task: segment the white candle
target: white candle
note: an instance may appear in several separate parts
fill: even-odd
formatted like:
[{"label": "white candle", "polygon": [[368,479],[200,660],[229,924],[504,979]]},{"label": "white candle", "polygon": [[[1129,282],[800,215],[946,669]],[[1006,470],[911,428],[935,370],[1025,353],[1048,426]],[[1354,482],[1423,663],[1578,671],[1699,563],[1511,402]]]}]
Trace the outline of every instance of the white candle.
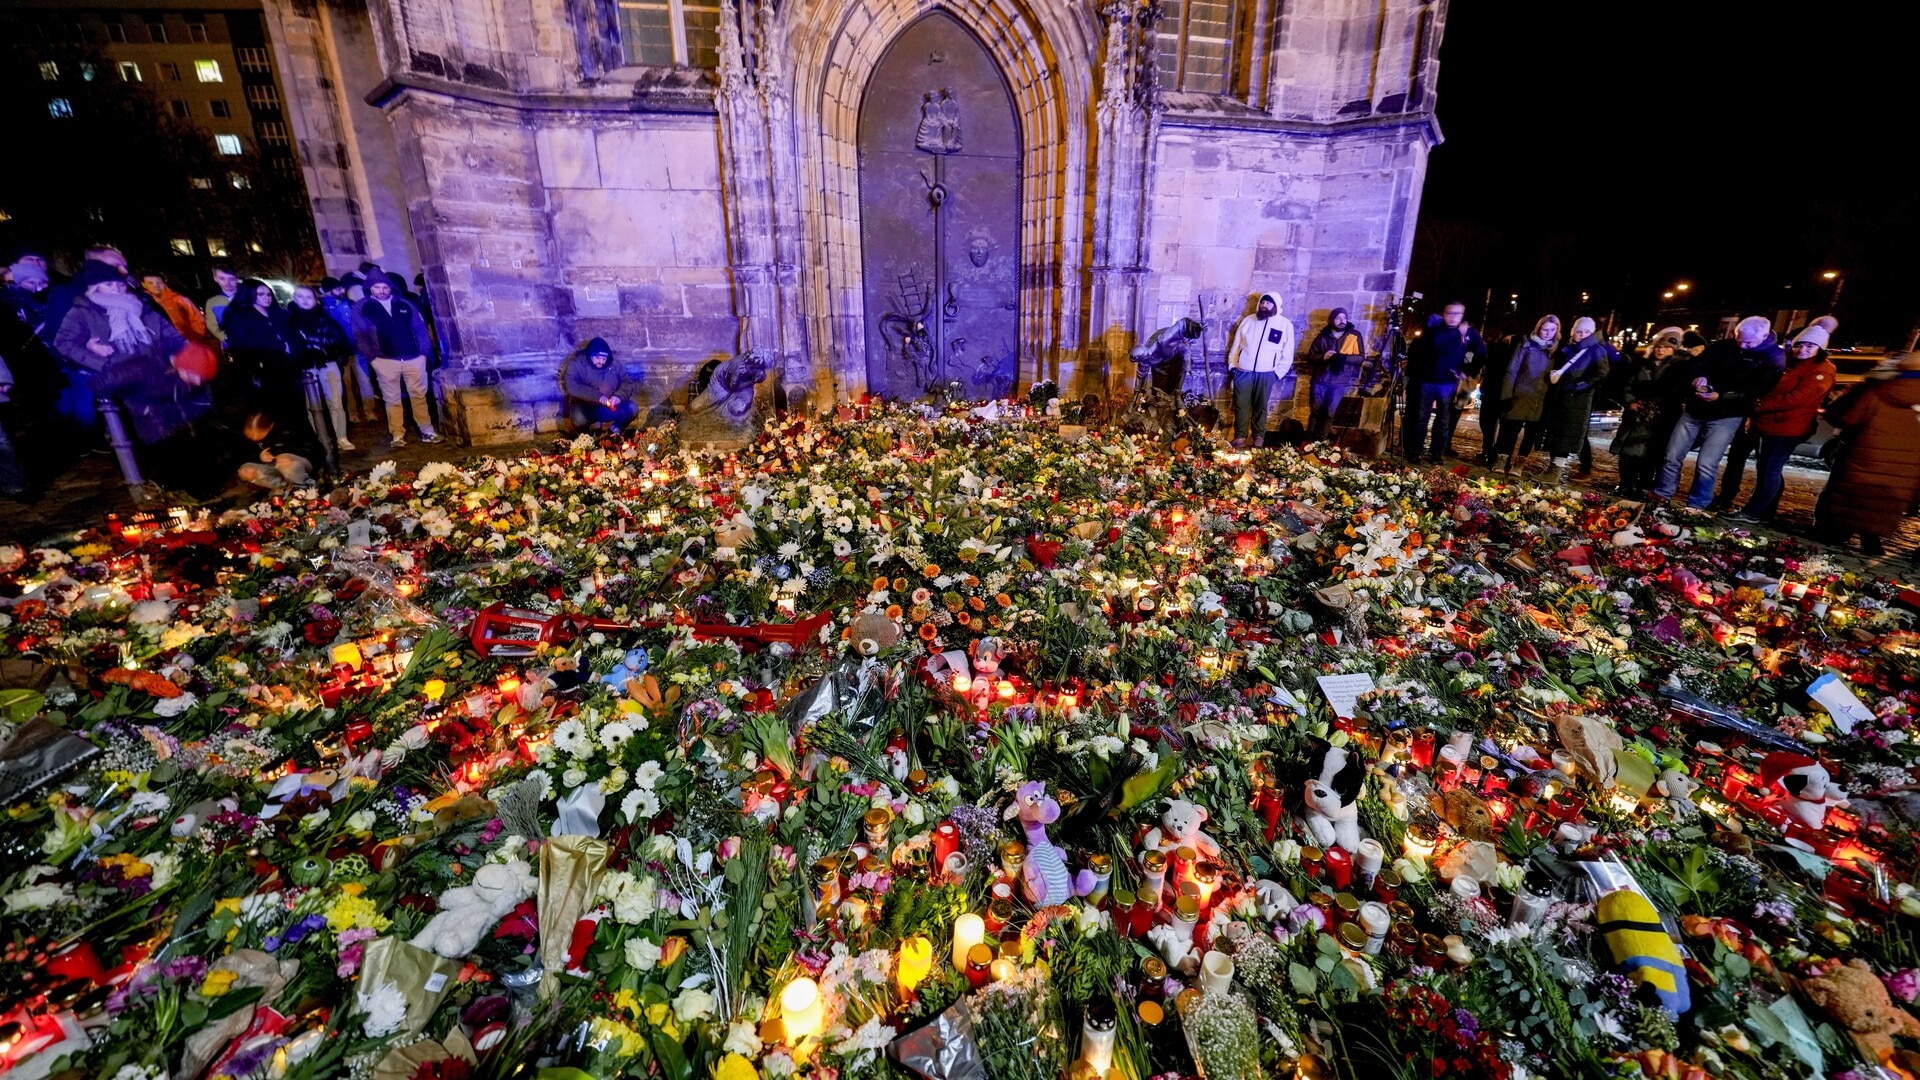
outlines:
[{"label": "white candle", "polygon": [[951,959],[956,970],[965,972],[967,952],[975,945],[982,944],[985,938],[985,927],[983,919],[978,914],[966,913],[957,918],[954,929]]},{"label": "white candle", "polygon": [[802,976],[789,983],[781,993],[782,1014],[788,1046],[797,1046],[806,1039],[818,1037],[823,1025],[823,1007],[818,985],[811,977]]},{"label": "white candle", "polygon": [[1235,972],[1235,965],[1233,959],[1224,953],[1210,950],[1202,959],[1199,983],[1203,992],[1209,994],[1224,994],[1228,991]]}]

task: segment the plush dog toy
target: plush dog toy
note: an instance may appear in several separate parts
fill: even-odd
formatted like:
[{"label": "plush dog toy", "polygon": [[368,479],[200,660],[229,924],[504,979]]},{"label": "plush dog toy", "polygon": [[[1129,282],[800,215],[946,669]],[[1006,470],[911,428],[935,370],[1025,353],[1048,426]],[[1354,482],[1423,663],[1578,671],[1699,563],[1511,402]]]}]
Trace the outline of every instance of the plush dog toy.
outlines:
[{"label": "plush dog toy", "polygon": [[1359,756],[1346,749],[1318,740],[1308,763],[1309,778],[1304,785],[1305,824],[1319,847],[1339,846],[1350,853],[1357,851],[1360,841],[1357,801],[1362,789],[1366,770]]},{"label": "plush dog toy", "polygon": [[1804,827],[1816,831],[1823,830],[1828,808],[1849,806],[1846,792],[1833,783],[1830,773],[1817,760],[1800,754],[1782,751],[1766,755],[1759,769],[1761,788],[1769,790],[1778,789],[1787,796],[1784,808],[1793,819]]}]

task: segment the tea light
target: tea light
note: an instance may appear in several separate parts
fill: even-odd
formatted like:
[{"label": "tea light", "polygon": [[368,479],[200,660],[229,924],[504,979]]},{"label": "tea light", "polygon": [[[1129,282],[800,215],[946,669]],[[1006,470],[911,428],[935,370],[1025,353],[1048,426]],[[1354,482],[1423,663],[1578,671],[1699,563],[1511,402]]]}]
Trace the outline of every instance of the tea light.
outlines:
[{"label": "tea light", "polygon": [[968,953],[974,946],[982,944],[985,939],[985,924],[980,915],[965,912],[956,919],[953,935],[951,958],[954,966],[957,970],[966,971],[968,966]]},{"label": "tea light", "polygon": [[992,960],[989,966],[989,973],[992,981],[999,982],[1009,981],[1018,974],[1018,965],[1011,959],[1002,957]]},{"label": "tea light", "polygon": [[899,952],[896,976],[902,995],[912,995],[920,984],[930,975],[932,962],[932,944],[926,936],[915,935],[902,942]]},{"label": "tea light", "polygon": [[362,666],[364,660],[361,650],[356,643],[349,642],[334,646],[332,653],[333,663],[337,665],[343,664],[356,671]]},{"label": "tea light", "polygon": [[972,690],[972,678],[964,672],[956,672],[953,677],[953,688],[957,693],[965,694]]},{"label": "tea light", "polygon": [[1434,851],[1437,837],[1432,827],[1422,824],[1416,824],[1408,827],[1404,834],[1403,853],[1409,859],[1423,866],[1431,857]]},{"label": "tea light", "polygon": [[780,999],[788,1046],[796,1047],[809,1038],[817,1038],[823,1027],[823,1005],[818,984],[810,977],[802,976],[793,980],[782,990]]},{"label": "tea light", "polygon": [[429,703],[438,703],[445,694],[447,686],[445,680],[437,678],[427,679],[424,684],[423,689],[426,698]]}]

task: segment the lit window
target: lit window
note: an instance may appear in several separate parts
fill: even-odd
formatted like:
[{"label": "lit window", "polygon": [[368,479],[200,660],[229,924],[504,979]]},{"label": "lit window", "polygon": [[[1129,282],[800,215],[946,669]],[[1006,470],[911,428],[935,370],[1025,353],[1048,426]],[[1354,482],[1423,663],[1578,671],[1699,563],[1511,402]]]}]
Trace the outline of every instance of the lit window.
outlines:
[{"label": "lit window", "polygon": [[143,81],[141,70],[137,62],[127,61],[118,62],[118,71],[122,80],[126,82],[139,82]]},{"label": "lit window", "polygon": [[214,258],[224,258],[229,256],[229,252],[224,240],[210,237],[206,241],[208,256]]},{"label": "lit window", "polygon": [[275,87],[267,84],[253,84],[246,87],[246,95],[249,105],[256,109],[278,109],[279,101]]},{"label": "lit window", "polygon": [[189,22],[188,27],[190,42],[203,43],[208,41],[208,34],[206,24],[202,22]]},{"label": "lit window", "polygon": [[43,61],[38,64],[40,74],[43,81],[57,81],[59,77],[59,67],[56,61]]},{"label": "lit window", "polygon": [[89,62],[83,62],[80,66],[80,75],[83,81],[89,82],[94,81],[98,73],[96,66]]},{"label": "lit window", "polygon": [[225,156],[235,156],[243,153],[243,145],[240,136],[232,134],[216,134],[215,139],[215,145],[218,153]]},{"label": "lit window", "polygon": [[109,41],[115,43],[126,43],[127,37],[124,25],[117,22],[110,22],[105,25]]},{"label": "lit window", "polygon": [[148,32],[153,43],[166,43],[168,39],[167,31],[163,23],[156,21],[148,23]]},{"label": "lit window", "polygon": [[210,100],[209,107],[211,116],[224,119],[232,117],[229,103],[223,99]]},{"label": "lit window", "polygon": [[239,173],[229,173],[229,179],[230,185],[235,189],[246,189],[251,187],[250,180],[246,175]]},{"label": "lit window", "polygon": [[175,238],[170,241],[170,247],[173,254],[187,256],[195,255],[192,239],[180,238]]},{"label": "lit window", "polygon": [[210,190],[213,188],[213,182],[211,178],[205,177],[191,177],[191,184],[195,189]]},{"label": "lit window", "polygon": [[164,81],[179,81],[181,77],[178,65],[172,62],[162,62],[158,64],[160,78]]},{"label": "lit window", "polygon": [[707,68],[717,67],[719,0],[619,0],[623,51],[629,64],[652,66],[687,66]]},{"label": "lit window", "polygon": [[50,116],[57,118],[69,118],[73,116],[73,110],[70,100],[66,98],[51,98],[48,103],[48,109]]},{"label": "lit window", "polygon": [[218,83],[223,82],[223,75],[218,60],[209,59],[194,60],[194,67],[197,80],[201,83]]},{"label": "lit window", "polygon": [[1212,94],[1227,94],[1230,90],[1232,51],[1232,33],[1235,22],[1234,0],[1168,0],[1162,5],[1163,15],[1158,27],[1159,81],[1162,89]]},{"label": "lit window", "polygon": [[288,135],[284,124],[277,122],[262,122],[255,125],[262,144],[278,146],[288,145]]},{"label": "lit window", "polygon": [[188,101],[177,99],[169,101],[168,106],[172,116],[179,119],[190,119],[190,107]]}]

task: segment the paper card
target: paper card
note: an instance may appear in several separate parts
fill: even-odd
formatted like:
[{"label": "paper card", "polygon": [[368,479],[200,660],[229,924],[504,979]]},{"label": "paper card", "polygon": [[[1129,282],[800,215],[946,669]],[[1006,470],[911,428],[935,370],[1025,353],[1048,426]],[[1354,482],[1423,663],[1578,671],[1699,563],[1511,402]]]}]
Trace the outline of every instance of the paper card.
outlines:
[{"label": "paper card", "polygon": [[355,548],[366,548],[371,546],[371,522],[365,518],[349,522],[347,533],[347,545],[350,549]]},{"label": "paper card", "polygon": [[1376,689],[1373,677],[1365,672],[1317,677],[1317,682],[1338,718],[1351,718],[1354,714],[1359,695]]},{"label": "paper card", "polygon": [[1869,722],[1874,719],[1874,714],[1834,672],[1827,672],[1808,686],[1808,695],[1831,714],[1837,726],[1843,734],[1851,734],[1856,723]]}]

